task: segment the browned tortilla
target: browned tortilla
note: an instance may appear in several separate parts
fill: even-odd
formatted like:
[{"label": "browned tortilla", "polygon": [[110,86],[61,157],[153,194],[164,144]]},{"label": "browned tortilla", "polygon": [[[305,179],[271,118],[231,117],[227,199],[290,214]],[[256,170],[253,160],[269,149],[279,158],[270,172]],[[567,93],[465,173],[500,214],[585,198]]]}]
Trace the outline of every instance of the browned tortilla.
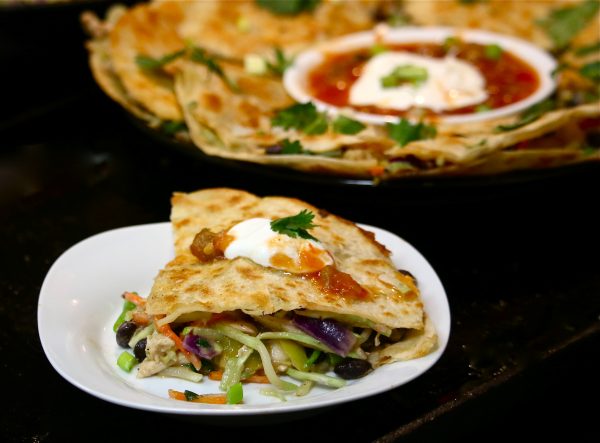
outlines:
[{"label": "browned tortilla", "polygon": [[[413,337],[413,344],[389,355],[378,353],[374,363],[391,358],[411,358],[428,353],[436,344],[435,331],[426,319],[419,293],[411,278],[399,272],[394,266],[389,256],[390,252],[369,233],[347,220],[320,210],[300,200],[282,197],[269,197],[261,198],[243,191],[223,188],[198,191],[190,194],[177,193],[173,195],[171,219],[173,229],[176,257],[159,272],[147,301],[146,310],[149,315],[164,316],[162,323],[176,321],[180,315],[197,312],[217,313],[240,310],[254,317],[284,311],[307,309],[329,313],[356,316],[390,328],[406,328],[410,330],[409,337]],[[332,255],[339,270],[348,274],[369,293],[364,300],[329,294],[302,276],[259,265],[247,258],[219,259],[202,263],[191,253],[189,248],[196,233],[203,229],[218,233],[245,219],[262,217],[274,219],[294,215],[305,208],[315,214],[314,222],[317,226],[310,231]]]}]

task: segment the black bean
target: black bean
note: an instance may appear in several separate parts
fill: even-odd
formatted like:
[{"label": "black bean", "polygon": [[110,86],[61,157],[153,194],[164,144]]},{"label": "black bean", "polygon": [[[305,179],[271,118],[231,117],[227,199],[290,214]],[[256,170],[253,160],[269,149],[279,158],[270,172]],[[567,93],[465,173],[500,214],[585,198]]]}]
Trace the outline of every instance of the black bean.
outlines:
[{"label": "black bean", "polygon": [[118,345],[124,348],[129,348],[128,343],[135,332],[137,328],[136,323],[129,321],[125,321],[127,322],[122,323],[117,330],[116,335],[116,340]]},{"label": "black bean", "polygon": [[349,358],[345,358],[335,366],[334,371],[340,377],[347,380],[359,378],[364,376],[372,370],[372,366],[368,361],[364,360]]},{"label": "black bean", "polygon": [[146,352],[147,338],[142,338],[144,339],[139,340],[134,347],[134,355],[139,362],[142,362],[146,357]]}]

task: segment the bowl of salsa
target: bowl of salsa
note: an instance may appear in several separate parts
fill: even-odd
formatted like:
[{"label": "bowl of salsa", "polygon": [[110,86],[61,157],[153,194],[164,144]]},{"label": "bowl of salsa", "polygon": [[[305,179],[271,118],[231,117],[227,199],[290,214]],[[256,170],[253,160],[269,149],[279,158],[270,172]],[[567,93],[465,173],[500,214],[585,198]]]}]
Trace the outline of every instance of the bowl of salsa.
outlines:
[{"label": "bowl of salsa", "polygon": [[372,30],[349,35],[323,43],[299,54],[284,75],[284,84],[289,94],[299,102],[312,102],[322,110],[335,114],[342,113],[368,123],[382,124],[402,118],[442,121],[450,124],[482,121],[516,114],[551,95],[556,85],[553,73],[557,66],[555,59],[548,53],[532,44],[517,38],[481,30],[437,27],[415,27],[393,28],[381,26]]}]

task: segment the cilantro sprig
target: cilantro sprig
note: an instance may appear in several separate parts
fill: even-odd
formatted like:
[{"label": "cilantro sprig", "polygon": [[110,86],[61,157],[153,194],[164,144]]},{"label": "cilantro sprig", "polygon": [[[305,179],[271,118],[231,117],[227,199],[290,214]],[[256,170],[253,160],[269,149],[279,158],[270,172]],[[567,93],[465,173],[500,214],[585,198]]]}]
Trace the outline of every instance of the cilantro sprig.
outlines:
[{"label": "cilantro sprig", "polygon": [[274,51],[274,60],[271,62],[266,60],[266,66],[269,71],[273,74],[278,76],[282,76],[288,67],[292,65],[293,61],[293,57],[287,57],[281,48],[275,46]]},{"label": "cilantro sprig", "polygon": [[425,124],[421,122],[413,124],[408,120],[403,118],[397,123],[387,123],[386,127],[388,131],[388,135],[402,147],[413,141],[433,138],[437,135],[437,131],[434,126]]},{"label": "cilantro sprig", "polygon": [[588,22],[594,18],[600,9],[600,1],[596,0],[587,0],[575,5],[553,10],[546,18],[536,21],[537,25],[541,27],[552,40],[556,49],[564,49],[570,42],[573,37],[586,26]]},{"label": "cilantro sprig", "polygon": [[556,104],[552,99],[547,99],[528,108],[521,113],[519,120],[511,124],[500,125],[496,127],[496,132],[504,132],[513,130],[527,125],[537,120],[544,114],[556,108]]},{"label": "cilantro sprig", "polygon": [[[326,113],[318,111],[315,105],[311,102],[296,104],[278,111],[271,120],[271,124],[276,127],[280,127],[284,129],[295,129],[309,135],[320,135],[326,133],[329,129],[329,120]],[[333,122],[332,128],[334,132],[349,135],[354,135],[365,129],[365,125],[348,117],[342,116],[338,116]]]},{"label": "cilantro sprig", "polygon": [[270,224],[271,230],[288,236],[294,238],[301,238],[319,241],[307,231],[317,226],[313,224],[314,214],[310,211],[305,209],[293,216],[286,217],[273,220]]},{"label": "cilantro sprig", "polygon": [[151,71],[155,71],[161,69],[166,65],[171,62],[185,55],[186,51],[185,49],[182,49],[163,56],[159,58],[155,58],[144,54],[140,54],[135,57],[135,61],[138,67],[144,70]]},{"label": "cilantro sprig", "polygon": [[328,123],[326,115],[318,111],[312,102],[294,104],[287,108],[281,110],[276,113],[271,122],[273,126],[281,127],[286,130],[291,129],[296,129],[310,135],[319,135],[325,133],[328,128]]},{"label": "cilantro sprig", "polygon": [[233,61],[231,59],[212,53],[203,48],[195,46],[190,46],[158,58],[151,57],[144,54],[139,54],[135,57],[135,61],[138,67],[142,70],[155,73],[159,72],[169,63],[181,57],[185,57],[194,62],[204,65],[211,72],[219,76],[232,91],[237,93],[241,92],[236,82],[227,75],[220,63],[222,61]]},{"label": "cilantro sprig", "polygon": [[595,61],[585,65],[580,68],[580,74],[585,77],[593,81],[600,81],[600,61]]},{"label": "cilantro sprig", "polygon": [[257,5],[262,8],[266,9],[275,14],[280,15],[295,15],[304,12],[310,12],[317,6],[320,0],[256,0]]},{"label": "cilantro sprig", "polygon": [[234,92],[239,93],[240,89],[236,82],[228,76],[225,73],[219,62],[218,57],[199,47],[193,47],[191,52],[190,59],[192,61],[204,65],[211,72],[215,74],[222,79],[229,88]]}]

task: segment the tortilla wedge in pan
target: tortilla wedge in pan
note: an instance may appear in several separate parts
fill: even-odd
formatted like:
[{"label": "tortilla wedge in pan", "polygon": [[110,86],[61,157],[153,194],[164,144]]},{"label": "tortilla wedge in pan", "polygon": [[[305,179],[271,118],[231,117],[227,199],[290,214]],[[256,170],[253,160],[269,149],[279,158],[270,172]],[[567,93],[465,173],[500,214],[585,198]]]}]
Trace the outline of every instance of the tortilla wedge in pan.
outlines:
[{"label": "tortilla wedge in pan", "polygon": [[[375,240],[374,236],[353,223],[295,199],[280,197],[261,198],[243,191],[221,188],[198,191],[190,194],[175,193],[172,199],[171,221],[173,228],[176,257],[161,270],[156,278],[146,305],[146,313],[159,319],[157,325],[187,321],[193,317],[209,323],[210,314],[234,313],[257,325],[262,332],[302,331],[294,326],[308,317],[313,321],[330,320],[357,331],[367,331],[375,341],[361,348],[359,339],[352,348],[340,353],[343,357],[350,354],[369,361],[375,367],[390,362],[420,357],[432,351],[437,343],[435,330],[425,314],[416,283],[410,275],[396,270],[389,257],[389,251]],[[218,254],[212,256],[198,255],[191,246],[202,236],[201,251],[218,250],[218,239],[231,233],[230,229],[242,222],[259,218],[276,220],[295,215],[308,210],[314,217],[310,233],[333,259],[332,264],[311,273],[293,272],[274,265],[264,266],[245,256],[226,258]],[[281,235],[277,241],[304,242],[309,240]]]},{"label": "tortilla wedge in pan", "polygon": [[[514,170],[544,168],[600,160],[600,149],[589,142],[589,133],[599,131],[600,95],[594,69],[598,62],[598,51],[592,50],[599,31],[598,9],[592,1],[522,2],[512,1],[509,9],[504,1],[492,0],[482,3],[441,2],[395,2],[381,1],[322,1],[295,15],[279,15],[253,1],[155,2],[109,12],[105,21],[87,20],[86,26],[93,37],[88,46],[92,71],[100,87],[113,99],[152,128],[163,128],[170,124],[177,128],[177,137],[192,142],[206,154],[228,159],[290,168],[313,173],[380,180],[422,176],[495,174]],[[455,124],[432,120],[423,122],[432,126],[427,135],[402,144],[393,138],[385,126],[367,124],[357,133],[340,133],[334,130],[333,117],[318,117],[315,123],[327,125],[326,131],[309,131],[275,123],[278,115],[297,105],[283,87],[281,73],[297,52],[333,37],[369,29],[385,20],[389,22],[400,19],[413,25],[433,25],[477,27],[522,38],[555,53],[561,70],[554,95],[533,117],[524,114],[492,120]],[[559,23],[561,8],[570,8],[570,14],[586,14],[576,28],[559,35],[553,31]],[[249,60],[259,61],[263,69],[256,73]]]}]

